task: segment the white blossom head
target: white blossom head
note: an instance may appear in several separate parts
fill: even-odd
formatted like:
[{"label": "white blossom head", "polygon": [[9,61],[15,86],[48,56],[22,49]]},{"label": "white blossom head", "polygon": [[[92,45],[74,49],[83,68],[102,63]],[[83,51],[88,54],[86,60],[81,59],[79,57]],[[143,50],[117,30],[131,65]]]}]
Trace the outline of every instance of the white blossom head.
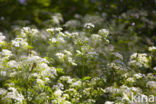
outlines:
[{"label": "white blossom head", "polygon": [[154,46],[152,46],[147,49],[151,52],[152,52],[156,51],[156,47]]},{"label": "white blossom head", "polygon": [[93,23],[85,23],[84,26],[86,29],[91,29],[95,27]]},{"label": "white blossom head", "polygon": [[98,32],[98,34],[104,37],[105,38],[107,38],[109,34],[109,31],[106,29],[100,29]]}]

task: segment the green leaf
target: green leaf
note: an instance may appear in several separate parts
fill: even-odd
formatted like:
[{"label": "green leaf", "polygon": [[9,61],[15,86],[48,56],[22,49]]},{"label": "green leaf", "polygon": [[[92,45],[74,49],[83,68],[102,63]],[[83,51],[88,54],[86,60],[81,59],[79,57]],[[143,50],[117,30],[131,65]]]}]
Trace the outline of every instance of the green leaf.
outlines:
[{"label": "green leaf", "polygon": [[82,78],[83,81],[88,80],[90,80],[92,78],[88,76]]}]

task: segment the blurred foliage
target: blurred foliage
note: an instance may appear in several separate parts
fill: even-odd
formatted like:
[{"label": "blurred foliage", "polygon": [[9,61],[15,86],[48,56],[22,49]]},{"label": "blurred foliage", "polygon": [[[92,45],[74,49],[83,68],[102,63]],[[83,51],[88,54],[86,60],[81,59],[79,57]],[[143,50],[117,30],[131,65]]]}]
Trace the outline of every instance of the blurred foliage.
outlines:
[{"label": "blurred foliage", "polygon": [[[136,11],[136,15],[141,11],[143,10],[147,12],[146,17],[151,20],[149,21],[155,23],[155,14],[154,10],[156,9],[156,1],[154,0],[110,0],[62,0],[0,0],[0,27],[1,25],[0,30],[10,29],[11,25],[16,24],[18,20],[22,20],[26,21],[21,25],[30,24],[34,24],[38,26],[39,27],[44,27],[42,23],[44,21],[50,20],[53,14],[58,12],[62,14],[65,20],[66,21],[74,17],[75,14],[85,15],[86,14],[93,14],[91,15],[98,13],[107,13],[108,17],[107,20],[110,21],[116,17],[120,16],[124,13],[126,13],[132,10]],[[127,16],[129,17],[127,18],[118,20],[120,22],[129,22],[133,20],[135,19],[135,16],[131,17]],[[131,18],[132,20],[124,20],[128,18]],[[143,26],[145,24],[139,24],[139,26]]]},{"label": "blurred foliage", "polygon": [[156,37],[156,0],[0,0],[0,104],[114,104],[131,104],[131,94],[138,96],[143,96],[156,95]]}]

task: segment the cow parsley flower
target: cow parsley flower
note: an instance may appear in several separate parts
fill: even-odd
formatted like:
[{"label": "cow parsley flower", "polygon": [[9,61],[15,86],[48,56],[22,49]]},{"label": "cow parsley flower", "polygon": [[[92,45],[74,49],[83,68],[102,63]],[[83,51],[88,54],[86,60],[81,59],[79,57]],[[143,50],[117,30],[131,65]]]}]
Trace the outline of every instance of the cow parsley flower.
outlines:
[{"label": "cow parsley flower", "polygon": [[64,92],[59,89],[57,89],[54,93],[54,94],[56,97],[60,97],[62,94]]},{"label": "cow parsley flower", "polygon": [[73,85],[70,86],[75,87],[80,87],[82,83],[81,81],[77,81],[71,84]]},{"label": "cow parsley flower", "polygon": [[131,83],[135,82],[134,78],[131,78],[131,77],[126,80]]},{"label": "cow parsley flower", "polygon": [[85,28],[90,29],[94,28],[95,27],[94,24],[90,23],[85,23],[84,26]]},{"label": "cow parsley flower", "polygon": [[2,34],[4,33],[0,32],[0,41],[3,41],[7,38]]},{"label": "cow parsley flower", "polygon": [[0,95],[2,95],[2,96],[6,94],[7,92],[7,90],[0,88]]},{"label": "cow parsley flower", "polygon": [[58,84],[53,86],[53,89],[58,89],[59,91],[59,89],[63,90],[64,89],[64,85],[62,83],[58,83]]},{"label": "cow parsley flower", "polygon": [[6,96],[3,98],[6,99],[10,98],[15,100],[20,103],[22,103],[24,99],[23,95],[18,92],[16,88],[11,87],[8,89],[12,92],[8,92]]},{"label": "cow parsley flower", "polygon": [[99,41],[101,41],[101,36],[97,34],[92,34],[91,36],[92,40]]},{"label": "cow parsley flower", "polygon": [[146,83],[146,87],[152,88],[156,89],[156,81],[149,81]]},{"label": "cow parsley flower", "polygon": [[11,68],[17,68],[18,67],[18,63],[14,60],[10,60],[12,61],[9,61],[7,65]]},{"label": "cow parsley flower", "polygon": [[49,39],[51,43],[56,43],[57,41],[57,39],[55,38],[51,38],[53,39]]},{"label": "cow parsley flower", "polygon": [[65,51],[63,52],[69,56],[73,55],[72,54],[70,51],[66,50],[63,50]]},{"label": "cow parsley flower", "polygon": [[65,41],[63,37],[59,37],[57,38],[58,42],[63,43],[65,43]]},{"label": "cow parsley flower", "polygon": [[56,56],[60,59],[64,59],[64,56],[66,56],[62,53],[56,53]]},{"label": "cow parsley flower", "polygon": [[105,104],[114,104],[114,102],[110,101],[106,101]]},{"label": "cow parsley flower", "polygon": [[26,37],[28,35],[34,36],[39,32],[38,29],[32,29],[29,27],[23,27],[21,31],[21,33],[22,37]]},{"label": "cow parsley flower", "polygon": [[49,67],[46,63],[43,63],[39,64],[39,69],[43,71],[41,71],[41,76],[46,77],[51,77],[52,78],[56,76],[54,75],[57,75],[56,69],[52,67]]},{"label": "cow parsley flower", "polygon": [[131,55],[130,58],[129,64],[133,66],[143,67],[148,68],[149,67],[150,57],[146,56],[148,55],[144,53],[135,53]]},{"label": "cow parsley flower", "polygon": [[1,53],[3,56],[9,56],[7,57],[12,56],[12,52],[10,50],[4,49],[3,49]]},{"label": "cow parsley flower", "polygon": [[70,84],[74,81],[73,80],[70,76],[61,76],[60,79],[61,81],[65,81]]},{"label": "cow parsley flower", "polygon": [[69,58],[68,56],[68,62],[72,64],[74,66],[76,66],[77,65],[70,56]]},{"label": "cow parsley flower", "polygon": [[76,51],[77,55],[83,55],[83,53],[81,51],[77,50]]},{"label": "cow parsley flower", "polygon": [[155,51],[156,51],[156,47],[154,46],[152,46],[147,49],[152,52]]},{"label": "cow parsley flower", "polygon": [[139,79],[143,77],[144,76],[140,73],[136,73],[138,74],[134,74],[134,77],[137,79]]},{"label": "cow parsley flower", "polygon": [[37,82],[40,86],[44,86],[45,82],[41,79],[38,79],[36,80]]},{"label": "cow parsley flower", "polygon": [[20,46],[24,48],[28,47],[28,43],[22,38],[16,38],[16,39],[11,41],[13,46],[17,47],[21,47]]},{"label": "cow parsley flower", "polygon": [[0,76],[1,76],[5,77],[7,74],[7,72],[5,71],[0,71]]},{"label": "cow parsley flower", "polygon": [[69,38],[72,37],[73,34],[67,31],[65,31],[65,37]]},{"label": "cow parsley flower", "polygon": [[106,29],[102,29],[98,31],[99,32],[97,33],[105,38],[107,38],[109,34],[109,31]]},{"label": "cow parsley flower", "polygon": [[32,56],[30,57],[23,57],[24,61],[28,63],[37,63],[35,62],[40,63],[44,62],[42,63],[48,63],[48,61],[44,58],[42,58],[38,56]]},{"label": "cow parsley flower", "polygon": [[63,29],[59,27],[55,27],[57,28],[49,28],[45,30],[49,32],[51,33],[60,32],[63,30]]},{"label": "cow parsley flower", "polygon": [[56,30],[54,31],[61,32],[63,29],[59,27],[58,27],[54,29]]},{"label": "cow parsley flower", "polygon": [[73,104],[71,102],[67,101],[65,101],[64,104]]}]

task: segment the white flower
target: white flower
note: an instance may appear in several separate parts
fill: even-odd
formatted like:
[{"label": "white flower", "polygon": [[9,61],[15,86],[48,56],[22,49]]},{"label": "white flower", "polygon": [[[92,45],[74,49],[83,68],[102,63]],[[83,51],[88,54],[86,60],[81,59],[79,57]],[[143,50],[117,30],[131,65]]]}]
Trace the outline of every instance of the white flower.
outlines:
[{"label": "white flower", "polygon": [[65,37],[69,37],[68,38],[72,36],[72,34],[67,31],[65,33]]},{"label": "white flower", "polygon": [[28,33],[30,35],[31,33],[31,36],[35,36],[36,34],[37,32],[38,34],[38,30],[36,29],[32,29],[29,27],[23,27],[21,32],[26,34],[25,35],[25,37]]},{"label": "white flower", "polygon": [[57,41],[57,39],[55,38],[49,39],[51,41],[49,42],[56,43]]},{"label": "white flower", "polygon": [[63,32],[59,32],[59,35],[65,37],[65,34]]},{"label": "white flower", "polygon": [[38,29],[31,29],[32,34],[37,34],[39,32]]},{"label": "white flower", "polygon": [[141,89],[134,87],[133,87],[130,89],[134,92],[139,92],[137,93],[141,92]]},{"label": "white flower", "polygon": [[12,40],[12,45],[16,47],[19,47],[20,45],[20,43],[18,41]]},{"label": "white flower", "polygon": [[63,98],[64,96],[67,100],[69,97],[69,95],[67,94],[63,94]]},{"label": "white flower", "polygon": [[58,27],[54,29],[56,30],[54,31],[58,31],[59,32],[63,30],[62,28]]},{"label": "white flower", "polygon": [[156,89],[156,81],[148,81],[146,85],[146,87],[152,88]]},{"label": "white flower", "polygon": [[72,64],[74,66],[76,66],[77,65],[70,56],[69,58],[68,56],[68,62]]},{"label": "white flower", "polygon": [[5,45],[5,41],[1,40],[0,41],[0,45],[1,47],[4,43]]},{"label": "white flower", "polygon": [[57,28],[49,28],[45,30],[49,32],[51,33],[60,32],[63,30],[63,29],[59,27],[55,27]]},{"label": "white flower", "polygon": [[76,51],[78,55],[83,55],[83,53],[78,50],[76,50]]},{"label": "white flower", "polygon": [[61,43],[65,43],[65,41],[63,37],[58,37],[57,40]]},{"label": "white flower", "polygon": [[63,90],[64,89],[64,85],[62,83],[58,83],[58,84],[53,86],[53,89],[62,89]]},{"label": "white flower", "polygon": [[23,31],[27,33],[30,31],[30,27],[23,27]]},{"label": "white flower", "polygon": [[33,77],[37,77],[40,76],[36,73],[33,73],[32,75]]},{"label": "white flower", "polygon": [[37,82],[40,86],[44,86],[45,82],[43,80],[39,79],[36,80]]},{"label": "white flower", "polygon": [[54,32],[54,28],[49,28],[47,29],[46,30],[46,31],[54,33],[52,32]]},{"label": "white flower", "polygon": [[41,63],[40,66],[41,69],[44,70],[49,68],[49,66],[45,63]]},{"label": "white flower", "polygon": [[144,53],[135,53],[131,55],[130,58],[129,64],[133,66],[143,67],[148,68],[149,67],[149,63],[150,59],[149,61],[150,57],[146,56],[148,55]]},{"label": "white flower", "polygon": [[77,81],[73,83],[72,82],[72,87],[80,87],[82,83],[81,81]]},{"label": "white flower", "polygon": [[9,91],[4,99],[12,98],[12,99],[16,100],[21,103],[23,102],[24,98],[22,94],[18,93],[17,89],[16,89],[12,87],[11,87],[8,89],[12,91],[10,93]]},{"label": "white flower", "polygon": [[127,81],[132,83],[135,82],[134,78],[128,78]]},{"label": "white flower", "polygon": [[18,63],[14,60],[10,60],[12,61],[9,61],[7,65],[11,68],[17,68],[18,67]]},{"label": "white flower", "polygon": [[137,79],[139,79],[143,77],[144,76],[140,73],[136,73],[138,74],[134,74],[134,77]]},{"label": "white flower", "polygon": [[150,51],[156,51],[156,47],[154,46],[152,46],[147,49]]},{"label": "white flower", "polygon": [[84,26],[85,28],[90,29],[95,27],[94,24],[90,23],[85,23]]},{"label": "white flower", "polygon": [[0,75],[2,76],[6,76],[7,74],[7,72],[5,71],[0,71]]},{"label": "white flower", "polygon": [[64,104],[73,104],[71,102],[67,101],[65,101]]},{"label": "white flower", "polygon": [[2,55],[7,56],[12,56],[12,52],[10,50],[4,49],[2,51]]},{"label": "white flower", "polygon": [[126,73],[122,75],[125,79],[126,78],[128,77],[128,73]]},{"label": "white flower", "polygon": [[51,77],[52,78],[56,76],[54,75],[57,75],[56,69],[52,67],[50,67],[45,63],[41,63],[39,66],[42,71],[41,70],[41,74],[44,78],[46,76],[47,77]]},{"label": "white flower", "polygon": [[130,100],[127,94],[125,93],[123,93],[122,101],[123,100],[125,100],[130,101]]},{"label": "white flower", "polygon": [[105,104],[114,104],[114,102],[108,101],[106,101]]},{"label": "white flower", "polygon": [[101,36],[97,34],[93,34],[92,33],[91,38],[96,41],[101,41]]},{"label": "white flower", "polygon": [[25,48],[29,45],[28,44],[24,39],[20,38],[16,38],[16,39],[11,41],[13,46],[18,47],[23,46],[21,47]]},{"label": "white flower", "polygon": [[30,56],[32,57],[28,57],[27,61],[29,62],[33,62],[31,63],[36,62],[43,62],[47,63],[49,62],[45,59],[38,56]]},{"label": "white flower", "polygon": [[73,82],[73,79],[69,76],[63,76],[59,78],[61,79],[59,80],[66,81],[68,82],[66,83],[70,83],[69,84]]},{"label": "white flower", "polygon": [[98,34],[105,37],[106,39],[109,34],[109,31],[106,29],[102,29],[98,31]]},{"label": "white flower", "polygon": [[2,96],[6,94],[7,92],[7,90],[0,88],[0,97],[2,94]]},{"label": "white flower", "polygon": [[0,41],[2,41],[6,39],[6,37],[4,36],[2,32],[0,32]]},{"label": "white flower", "polygon": [[70,51],[66,50],[63,50],[65,51],[63,52],[69,56],[73,55],[72,54]]},{"label": "white flower", "polygon": [[156,66],[152,69],[155,71],[156,71]]},{"label": "white flower", "polygon": [[64,58],[64,54],[62,53],[56,53],[56,55],[59,59],[63,59]]},{"label": "white flower", "polygon": [[61,96],[63,92],[59,89],[57,89],[54,93],[54,94],[56,97],[60,97]]}]

